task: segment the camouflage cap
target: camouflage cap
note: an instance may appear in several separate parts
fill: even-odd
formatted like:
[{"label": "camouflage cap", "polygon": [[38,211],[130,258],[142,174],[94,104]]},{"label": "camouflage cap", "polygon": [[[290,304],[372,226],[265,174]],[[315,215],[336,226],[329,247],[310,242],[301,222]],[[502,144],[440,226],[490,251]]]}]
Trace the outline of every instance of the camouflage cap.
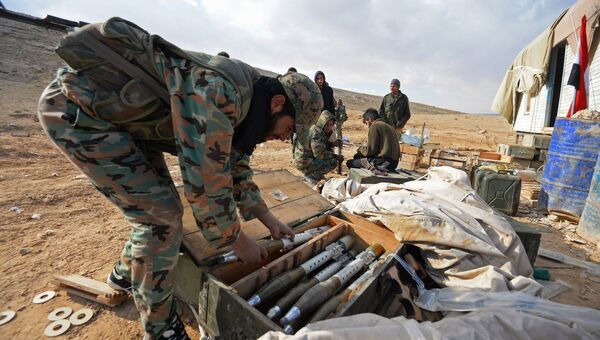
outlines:
[{"label": "camouflage cap", "polygon": [[322,128],[326,125],[328,121],[333,120],[335,121],[335,115],[329,111],[327,110],[323,110],[319,117],[317,122],[316,125],[317,126],[320,128]]},{"label": "camouflage cap", "polygon": [[323,107],[323,99],[320,91],[317,85],[308,77],[300,73],[290,72],[277,78],[282,85],[296,112],[295,120],[297,140],[303,145],[307,145],[308,141],[308,130],[316,121]]}]

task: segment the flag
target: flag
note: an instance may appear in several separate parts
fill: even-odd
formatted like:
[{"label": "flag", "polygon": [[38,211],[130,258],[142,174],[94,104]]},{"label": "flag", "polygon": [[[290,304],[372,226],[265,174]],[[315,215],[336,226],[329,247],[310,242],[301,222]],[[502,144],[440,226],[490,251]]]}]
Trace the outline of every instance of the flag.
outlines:
[{"label": "flag", "polygon": [[580,34],[576,56],[572,68],[567,84],[573,86],[575,90],[575,94],[572,105],[569,109],[567,116],[568,117],[575,113],[588,107],[587,98],[587,89],[589,84],[588,61],[588,50],[586,30],[586,16],[582,16],[581,23]]}]

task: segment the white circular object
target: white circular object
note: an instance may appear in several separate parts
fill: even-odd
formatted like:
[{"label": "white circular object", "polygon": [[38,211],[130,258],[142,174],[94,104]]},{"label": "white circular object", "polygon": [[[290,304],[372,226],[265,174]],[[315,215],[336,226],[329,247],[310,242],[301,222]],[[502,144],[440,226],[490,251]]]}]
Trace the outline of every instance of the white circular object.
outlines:
[{"label": "white circular object", "polygon": [[48,320],[53,321],[64,319],[68,318],[72,313],[73,311],[71,307],[61,307],[54,309],[48,316]]},{"label": "white circular object", "polygon": [[56,293],[55,291],[48,291],[41,293],[34,297],[32,302],[36,304],[39,304],[44,303],[55,297]]},{"label": "white circular object", "polygon": [[64,319],[60,319],[62,320],[58,320],[54,321],[47,326],[44,331],[44,335],[48,337],[55,337],[61,335],[67,331],[70,327],[71,323],[70,324],[69,320]]},{"label": "white circular object", "polygon": [[87,322],[92,318],[94,314],[93,310],[92,310],[88,308],[84,308],[75,312],[70,316],[69,320],[72,325],[79,325],[83,324]]},{"label": "white circular object", "polygon": [[8,310],[6,311],[0,312],[0,325],[3,325],[9,322],[15,317],[16,313],[15,311]]}]

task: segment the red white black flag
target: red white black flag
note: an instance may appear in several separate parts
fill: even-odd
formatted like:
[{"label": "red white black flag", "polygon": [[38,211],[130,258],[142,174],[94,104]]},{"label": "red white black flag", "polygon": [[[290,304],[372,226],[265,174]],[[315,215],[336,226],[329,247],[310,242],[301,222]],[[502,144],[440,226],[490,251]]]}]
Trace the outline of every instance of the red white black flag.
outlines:
[{"label": "red white black flag", "polygon": [[588,50],[586,30],[586,16],[583,16],[581,22],[580,34],[577,52],[567,84],[575,87],[575,94],[572,105],[569,109],[567,116],[568,117],[575,113],[588,107],[587,98],[587,89],[589,85],[588,60]]}]

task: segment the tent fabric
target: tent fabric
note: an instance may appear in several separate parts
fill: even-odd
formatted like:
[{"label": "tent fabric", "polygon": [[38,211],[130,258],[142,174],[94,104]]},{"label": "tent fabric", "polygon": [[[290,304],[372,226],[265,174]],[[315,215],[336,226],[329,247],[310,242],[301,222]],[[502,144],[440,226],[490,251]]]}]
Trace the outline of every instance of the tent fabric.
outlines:
[{"label": "tent fabric", "polygon": [[565,14],[561,16],[555,26],[555,32],[553,40],[553,46],[556,46],[566,40],[574,55],[577,49],[577,38],[579,33],[581,18],[585,15],[587,19],[586,31],[588,39],[588,46],[591,46],[594,28],[598,23],[598,17],[600,13],[600,0],[579,0],[567,10]]},{"label": "tent fabric", "polygon": [[[338,208],[382,222],[399,240],[419,247],[425,260],[427,273],[444,288],[420,291],[415,303],[424,309],[448,313],[442,320],[435,322],[419,322],[403,317],[387,318],[373,314],[362,314],[325,320],[307,325],[294,335],[287,335],[281,332],[268,332],[259,339],[265,340],[286,339],[304,340],[351,339],[540,339],[548,338],[567,339],[598,339],[600,335],[600,310],[555,303],[538,297],[541,286],[530,277],[532,270],[519,239],[508,222],[489,207],[471,188],[465,172],[449,167],[429,168],[427,179],[409,182],[401,185],[382,183],[371,186],[361,194],[340,204]],[[338,182],[334,187],[347,196],[345,182]]]},{"label": "tent fabric", "polygon": [[554,27],[566,11],[556,21],[518,54],[506,73],[502,82],[497,92],[492,106],[492,110],[499,113],[512,124],[516,118],[517,106],[517,93],[525,93],[530,97],[536,97],[539,93],[543,85],[546,83],[551,51],[554,37]]},{"label": "tent fabric", "polygon": [[[351,340],[374,339],[417,339],[421,340],[458,339],[463,340],[478,339],[597,339],[600,335],[600,312],[587,308],[580,308],[590,312],[590,317],[596,319],[596,325],[589,325],[588,329],[581,326],[578,319],[568,314],[558,318],[540,316],[530,311],[517,311],[511,308],[497,308],[480,310],[466,314],[462,313],[451,313],[441,320],[436,322],[418,322],[401,316],[389,319],[378,315],[365,313],[351,316],[326,320],[310,324],[301,329],[294,335],[287,335],[281,332],[270,331],[258,339],[265,340],[317,340],[344,339]],[[578,307],[564,305],[574,310],[581,309]]]},{"label": "tent fabric", "polygon": [[393,232],[399,241],[419,247],[426,263],[426,269],[431,278],[441,285],[447,287],[463,287],[483,289],[493,291],[526,290],[536,294],[540,292],[542,287],[531,278],[532,269],[520,240],[508,222],[485,203],[471,188],[469,180],[464,172],[450,167],[431,167],[428,172],[428,180],[407,182],[401,185],[382,183],[372,186],[356,197],[340,204],[340,209],[354,214],[366,216],[382,223]]}]

